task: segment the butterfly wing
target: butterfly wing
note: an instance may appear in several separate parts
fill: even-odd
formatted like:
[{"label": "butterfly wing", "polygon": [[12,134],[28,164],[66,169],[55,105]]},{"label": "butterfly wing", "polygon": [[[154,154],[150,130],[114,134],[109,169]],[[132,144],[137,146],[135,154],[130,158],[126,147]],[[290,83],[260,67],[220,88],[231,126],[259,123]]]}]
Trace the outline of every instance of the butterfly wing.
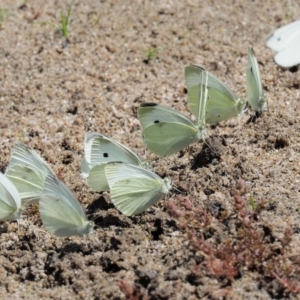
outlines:
[{"label": "butterfly wing", "polygon": [[88,220],[84,211],[81,205],[66,186],[58,179],[52,175],[48,175],[46,179],[42,196],[39,202],[39,210],[44,227],[51,233],[57,236],[71,236],[75,235],[79,236],[83,236],[91,232],[94,225],[93,222]]},{"label": "butterfly wing", "polygon": [[28,147],[25,144],[17,142],[13,148],[11,156],[10,162],[6,170],[5,175],[10,179],[17,189],[19,191],[23,204],[26,205],[33,202],[37,202],[41,195],[41,191],[43,190],[44,184],[45,179],[48,174],[54,174],[54,173],[45,161],[32,149]]},{"label": "butterfly wing", "polygon": [[[300,33],[299,31],[299,35],[298,40],[295,40],[287,45],[287,47],[286,47],[277,53],[274,58],[276,63],[282,67],[287,68],[293,67],[294,66],[300,64]],[[299,30],[300,31],[300,27]]]},{"label": "butterfly wing", "polygon": [[273,32],[267,39],[266,41],[266,45],[273,50],[277,52],[278,52],[288,47],[296,41],[300,39],[300,21],[296,21],[281,27]]},{"label": "butterfly wing", "polygon": [[222,82],[216,77],[201,67],[193,65],[185,67],[185,78],[188,91],[188,103],[189,107],[195,116],[198,116],[199,111],[197,105],[197,94],[195,91],[197,85],[199,89],[203,85],[205,81],[202,76],[208,76],[207,89],[208,87],[208,99],[206,107],[206,123],[210,124],[214,124],[237,116],[242,113],[245,105],[245,101],[238,99],[231,89],[224,83]]},{"label": "butterfly wing", "polygon": [[10,161],[8,166],[8,170],[10,169],[9,168],[15,165],[24,165],[36,170],[42,173],[46,176],[49,174],[54,174],[54,173],[48,165],[45,160],[42,159],[34,150],[22,143],[18,142],[13,148]]},{"label": "butterfly wing", "polygon": [[175,110],[155,103],[142,103],[138,111],[138,117],[142,125],[144,141],[148,149],[160,156],[165,156],[173,154],[181,150],[191,144],[197,142],[202,138],[202,134],[194,123],[187,117]]},{"label": "butterfly wing", "polygon": [[125,215],[130,216],[140,214],[160,199],[168,192],[171,187],[169,180],[164,180],[154,173],[148,170],[135,166],[122,163],[113,163],[105,165],[106,176],[110,187],[111,199],[112,203]]},{"label": "butterfly wing", "polygon": [[87,178],[92,167],[99,164],[103,164],[114,161],[122,161],[130,164],[139,165],[143,163],[136,153],[135,153],[130,149],[119,143],[99,133],[87,133],[85,137],[84,149],[85,155],[84,159],[82,163],[82,173],[84,178]]},{"label": "butterfly wing", "polygon": [[24,165],[14,165],[8,169],[5,175],[7,177],[13,182],[17,189],[21,198],[23,206],[31,203],[38,202],[42,194],[43,189],[45,180],[45,175],[31,168]]},{"label": "butterfly wing", "polygon": [[11,181],[4,175],[0,172],[0,221],[7,220],[18,220],[22,212],[21,200],[18,191]]},{"label": "butterfly wing", "polygon": [[96,164],[98,165],[94,165],[90,171],[87,178],[86,179],[88,184],[93,190],[98,192],[105,191],[109,191],[109,187],[105,174],[105,165],[107,164]]},{"label": "butterfly wing", "polygon": [[252,109],[259,112],[263,111],[267,107],[267,103],[264,97],[264,96],[260,74],[260,73],[256,57],[253,48],[249,46],[248,51],[248,65],[246,71],[247,93],[247,98],[250,105]]},{"label": "butterfly wing", "polygon": [[203,130],[205,130],[206,125],[205,125],[207,103],[208,97],[208,72],[200,67],[197,71],[199,71],[199,75],[201,79],[201,83],[195,85],[191,85],[197,80],[192,75],[193,73],[188,70],[186,71],[187,75],[186,77],[189,86],[188,93],[188,105],[190,109],[196,117],[198,126]]},{"label": "butterfly wing", "polygon": [[85,157],[82,163],[82,171],[83,177],[85,177],[89,186],[96,191],[108,191],[109,187],[105,175],[105,164],[111,162],[116,161],[120,161],[136,165],[142,165],[143,163],[136,153],[135,153],[130,149],[119,143],[99,133],[87,133],[85,139]]}]

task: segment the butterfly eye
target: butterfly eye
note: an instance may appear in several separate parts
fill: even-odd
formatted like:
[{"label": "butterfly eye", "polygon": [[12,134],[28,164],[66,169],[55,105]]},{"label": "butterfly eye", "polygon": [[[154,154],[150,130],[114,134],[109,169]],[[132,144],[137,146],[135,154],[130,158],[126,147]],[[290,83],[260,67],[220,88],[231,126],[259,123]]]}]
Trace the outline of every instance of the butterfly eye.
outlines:
[{"label": "butterfly eye", "polygon": [[109,154],[107,153],[103,153],[103,157],[106,158],[110,157],[109,156]]}]

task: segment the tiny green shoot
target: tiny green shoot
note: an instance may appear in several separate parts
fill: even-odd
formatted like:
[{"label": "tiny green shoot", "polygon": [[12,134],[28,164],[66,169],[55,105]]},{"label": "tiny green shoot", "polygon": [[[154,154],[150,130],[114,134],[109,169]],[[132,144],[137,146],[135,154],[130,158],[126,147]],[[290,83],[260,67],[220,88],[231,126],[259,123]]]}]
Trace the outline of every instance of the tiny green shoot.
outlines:
[{"label": "tiny green shoot", "polygon": [[149,63],[153,58],[154,60],[154,58],[161,49],[159,48],[148,48],[146,52],[146,57],[145,62]]},{"label": "tiny green shoot", "polygon": [[250,202],[250,206],[251,206],[253,211],[255,211],[256,207],[253,195],[251,193],[249,201]]},{"label": "tiny green shoot", "polygon": [[61,25],[60,30],[63,36],[63,37],[67,38],[69,34],[69,24],[70,16],[73,4],[74,4],[74,0],[72,0],[68,8],[68,10],[66,14],[62,12],[60,13]]}]

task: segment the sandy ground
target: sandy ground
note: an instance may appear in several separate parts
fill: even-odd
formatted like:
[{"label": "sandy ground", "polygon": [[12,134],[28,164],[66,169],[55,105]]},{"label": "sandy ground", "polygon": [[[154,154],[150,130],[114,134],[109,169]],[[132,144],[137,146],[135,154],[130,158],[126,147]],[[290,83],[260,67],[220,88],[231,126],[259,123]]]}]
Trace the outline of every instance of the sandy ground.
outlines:
[{"label": "sandy ground", "polygon": [[[300,4],[295,1],[117,1],[75,1],[69,27],[70,31],[68,41],[59,33],[60,11],[67,11],[67,4],[59,1],[1,1],[0,38],[1,170],[5,170],[10,158],[10,152],[15,142],[22,141],[39,152],[85,207],[88,217],[96,220],[95,232],[85,238],[56,238],[44,230],[36,206],[28,207],[19,226],[14,222],[2,222],[0,229],[0,295],[4,299],[300,299],[300,255],[300,194],[299,71],[297,67],[285,71],[274,63],[272,51],[264,46],[267,35],[280,26],[300,18]],[[250,110],[241,117],[208,128],[209,137],[206,142],[193,145],[170,157],[160,158],[145,149],[141,137],[141,129],[135,113],[141,102],[156,102],[171,106],[190,116],[186,101],[184,67],[192,63],[202,65],[229,85],[242,98],[246,97],[245,74],[248,44],[254,47],[259,64],[269,108],[260,118],[254,118]],[[168,196],[139,216],[129,218],[118,212],[110,202],[108,193],[103,194],[94,193],[86,184],[80,174],[84,135],[90,131],[100,132],[130,147],[151,165],[160,176],[171,176],[174,188]],[[148,59],[153,49],[159,49]]]}]

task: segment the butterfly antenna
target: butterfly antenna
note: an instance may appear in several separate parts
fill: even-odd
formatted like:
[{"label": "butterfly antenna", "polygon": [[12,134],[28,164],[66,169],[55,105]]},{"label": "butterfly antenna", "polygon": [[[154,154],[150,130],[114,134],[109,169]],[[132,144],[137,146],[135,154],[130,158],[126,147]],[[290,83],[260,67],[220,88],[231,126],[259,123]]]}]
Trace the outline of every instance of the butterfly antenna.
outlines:
[{"label": "butterfly antenna", "polygon": [[15,220],[17,221],[18,228],[17,232],[18,230],[18,236],[20,233],[20,226],[19,219]]},{"label": "butterfly antenna", "polygon": [[181,193],[183,192],[179,190],[176,186],[177,185],[172,185],[172,188],[178,192]]}]

